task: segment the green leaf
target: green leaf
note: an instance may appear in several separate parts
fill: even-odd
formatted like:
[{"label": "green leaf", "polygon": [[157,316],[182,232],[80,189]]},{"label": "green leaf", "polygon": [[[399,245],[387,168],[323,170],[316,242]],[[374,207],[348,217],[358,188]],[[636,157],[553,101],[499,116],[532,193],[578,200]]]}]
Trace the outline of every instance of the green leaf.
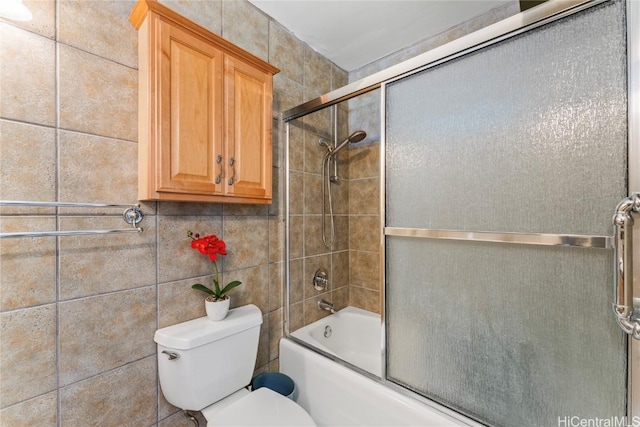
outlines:
[{"label": "green leaf", "polygon": [[234,288],[240,285],[242,283],[239,281],[232,281],[223,288],[221,292],[221,295],[224,295]]},{"label": "green leaf", "polygon": [[211,295],[217,295],[211,289],[206,287],[201,284],[194,284],[193,286],[192,284],[192,289],[201,291]]},{"label": "green leaf", "polygon": [[218,298],[222,296],[223,294],[219,286],[218,281],[214,279],[213,281],[214,283],[214,288],[215,292],[213,294]]}]

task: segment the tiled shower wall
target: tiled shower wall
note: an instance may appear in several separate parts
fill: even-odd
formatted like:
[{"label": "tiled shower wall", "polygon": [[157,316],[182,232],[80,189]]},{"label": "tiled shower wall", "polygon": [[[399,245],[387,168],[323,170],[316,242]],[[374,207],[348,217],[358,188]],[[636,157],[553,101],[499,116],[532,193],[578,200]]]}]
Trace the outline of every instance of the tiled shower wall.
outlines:
[{"label": "tiled shower wall", "polygon": [[[380,313],[382,309],[380,282],[380,201],[379,194],[381,121],[380,116],[380,90],[375,90],[337,105],[338,110],[336,127],[333,107],[326,108],[290,122],[290,170],[291,248],[290,304],[291,332],[326,315],[329,312],[317,310],[317,302],[322,299],[332,302],[337,310],[349,305]],[[350,83],[520,12],[518,1],[510,1],[487,13],[348,73]],[[321,165],[326,149],[318,145],[318,139],[323,138],[333,143],[335,129],[337,129],[337,140],[341,141],[356,130],[364,130],[368,136],[363,142],[352,144],[338,155],[341,180],[332,185],[336,232],[336,242],[330,250],[322,242],[322,221],[321,210],[322,192]],[[324,291],[315,291],[311,282],[314,272],[319,268],[325,268],[329,274],[329,287]],[[327,204],[326,228],[329,227]]]},{"label": "tiled shower wall", "polygon": [[[284,221],[282,199],[282,153],[277,125],[274,130],[274,204],[267,206],[143,202],[144,234],[6,239],[1,242],[0,311],[0,425],[190,426],[190,422],[163,399],[158,386],[154,337],[155,329],[204,315],[203,296],[189,288],[192,283],[211,280],[212,264],[188,247],[187,230],[217,234],[227,241],[229,255],[223,260],[224,280],[238,279],[244,283],[232,293],[232,306],[255,303],[264,314],[256,371],[278,369],[278,340],[281,335]],[[137,197],[137,33],[127,20],[135,1],[110,1],[24,0],[35,16],[29,23],[0,22],[0,199],[135,204]],[[345,84],[348,75],[245,1],[209,0],[165,2],[172,8],[282,69],[274,80],[274,115]],[[3,208],[0,226],[3,232],[119,228],[126,227],[119,209]],[[214,360],[202,370],[216,369]]]},{"label": "tiled shower wall", "polygon": [[349,305],[381,314],[380,263],[380,134],[381,129],[380,114],[380,89],[349,99],[349,131],[364,130],[368,135],[361,143],[351,144],[349,151],[349,206],[350,236]]},{"label": "tiled shower wall", "polygon": [[[379,116],[374,113],[379,110],[379,91],[317,111],[289,123],[290,205],[290,332],[330,314],[317,308],[318,301],[325,300],[332,303],[337,311],[349,305],[380,313],[379,208]],[[334,244],[329,248],[322,241],[324,220],[326,241],[330,240],[331,229],[329,191],[326,186],[327,177],[322,175],[323,159],[328,150],[318,143],[322,138],[333,146],[335,133],[338,144],[358,129],[364,130],[368,136],[364,141],[349,145],[337,154],[339,179],[331,184],[331,205],[333,210],[335,229]],[[324,269],[328,275],[328,284],[325,290],[315,290],[311,280],[318,269]],[[325,189],[324,219],[322,215],[322,199],[323,185]],[[334,169],[330,168],[329,175],[334,175]]]},{"label": "tiled shower wall", "polygon": [[[347,134],[347,110],[342,106],[335,106],[309,114],[300,119],[291,121],[289,125],[290,203],[290,321],[289,330],[293,331],[328,314],[317,307],[317,303],[322,299],[332,302],[337,310],[348,306],[349,262],[349,227],[348,208],[349,196],[347,150],[338,153],[340,181],[331,184],[333,211],[335,215],[335,234],[334,244],[329,248],[324,244],[322,236],[322,199],[323,185],[322,174],[323,158],[328,150],[318,143],[322,138],[333,146],[337,108],[338,138],[344,138]],[[313,288],[312,279],[317,269],[324,269],[328,275],[328,285],[322,292]],[[325,235],[330,241],[330,232],[328,191],[325,186]],[[336,88],[346,84],[346,80],[341,80]]]}]

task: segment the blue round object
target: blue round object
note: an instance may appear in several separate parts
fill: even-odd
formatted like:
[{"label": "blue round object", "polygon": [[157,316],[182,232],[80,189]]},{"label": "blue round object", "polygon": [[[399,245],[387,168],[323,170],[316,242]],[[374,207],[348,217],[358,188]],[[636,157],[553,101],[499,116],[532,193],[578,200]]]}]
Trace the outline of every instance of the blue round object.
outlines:
[{"label": "blue round object", "polygon": [[252,382],[252,389],[254,390],[265,387],[285,396],[289,396],[294,390],[294,383],[291,378],[284,374],[276,372],[270,372],[261,374],[255,377]]}]

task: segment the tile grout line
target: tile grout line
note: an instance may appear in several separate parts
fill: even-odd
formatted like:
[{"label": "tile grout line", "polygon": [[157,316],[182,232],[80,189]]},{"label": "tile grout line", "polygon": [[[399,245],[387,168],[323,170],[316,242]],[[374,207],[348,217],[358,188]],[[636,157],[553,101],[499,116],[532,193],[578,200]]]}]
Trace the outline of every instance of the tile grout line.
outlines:
[{"label": "tile grout line", "polygon": [[[160,255],[159,240],[159,215],[160,217],[159,208],[159,202],[154,202],[156,215],[154,215],[155,227],[155,279],[156,301],[156,330],[159,330],[160,320],[160,297],[159,274]],[[157,359],[156,358],[155,369],[155,380],[154,382],[155,386],[156,400],[155,398],[156,409],[155,413],[156,425],[160,420],[160,393],[159,375]]]},{"label": "tile grout line", "polygon": [[[55,83],[54,89],[55,105],[55,145],[56,149],[55,168],[55,199],[59,202],[60,182],[60,140],[59,136],[60,116],[60,52],[58,39],[59,31],[59,9],[60,5],[58,0],[56,0],[54,8],[54,51]],[[62,409],[62,401],[60,373],[61,371],[61,342],[60,337],[61,333],[60,326],[60,284],[61,270],[60,247],[60,237],[55,237],[56,268],[56,331],[55,335],[56,371],[56,423],[58,427],[61,427]],[[54,208],[55,216],[56,230],[60,231],[60,225],[59,208]]]}]

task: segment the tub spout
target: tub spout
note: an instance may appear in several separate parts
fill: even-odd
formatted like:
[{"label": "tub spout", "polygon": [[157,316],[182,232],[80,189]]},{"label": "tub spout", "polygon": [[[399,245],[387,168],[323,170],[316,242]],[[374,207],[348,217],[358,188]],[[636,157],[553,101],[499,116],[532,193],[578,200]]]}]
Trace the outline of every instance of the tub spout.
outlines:
[{"label": "tub spout", "polygon": [[336,313],[336,311],[333,303],[329,302],[325,300],[320,300],[317,305],[319,309],[330,311],[332,314]]}]

